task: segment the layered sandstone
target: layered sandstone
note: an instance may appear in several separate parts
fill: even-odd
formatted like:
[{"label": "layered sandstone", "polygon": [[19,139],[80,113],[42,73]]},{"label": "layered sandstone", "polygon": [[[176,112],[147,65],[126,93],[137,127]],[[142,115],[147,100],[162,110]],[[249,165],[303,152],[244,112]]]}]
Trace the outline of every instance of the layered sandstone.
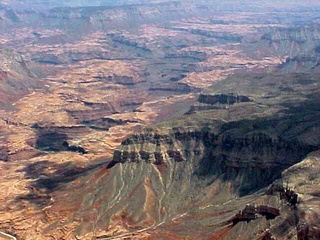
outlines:
[{"label": "layered sandstone", "polygon": [[[309,9],[289,12],[259,12],[265,5],[260,3],[247,12],[238,12],[249,5],[227,5],[215,2],[214,6],[174,3],[137,5],[124,7],[57,8],[51,11],[19,11],[18,16],[24,24],[15,23],[10,32],[2,30],[0,45],[13,48],[24,54],[4,53],[0,88],[5,95],[0,99],[11,104],[11,111],[0,110],[0,148],[1,190],[0,229],[24,239],[94,239],[115,239],[119,238],[150,239],[219,239],[318,238],[317,185],[316,163],[318,159],[317,153],[306,155],[319,148],[319,81],[317,76],[318,28],[315,24],[309,27],[291,27],[296,24],[317,23],[317,14]],[[39,82],[40,70],[35,62],[41,63],[47,74]],[[282,9],[297,9],[296,4],[290,4]],[[231,13],[220,9],[236,11]],[[202,90],[213,83],[212,87]]]}]

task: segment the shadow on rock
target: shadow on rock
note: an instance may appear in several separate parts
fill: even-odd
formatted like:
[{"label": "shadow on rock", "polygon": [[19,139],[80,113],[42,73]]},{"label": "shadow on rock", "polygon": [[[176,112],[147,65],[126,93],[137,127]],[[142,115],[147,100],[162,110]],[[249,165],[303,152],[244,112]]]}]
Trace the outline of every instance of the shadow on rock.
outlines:
[{"label": "shadow on rock", "polygon": [[27,179],[32,179],[34,180],[29,186],[30,193],[23,195],[17,196],[16,201],[26,200],[40,207],[42,207],[51,203],[51,199],[50,194],[53,192],[63,188],[67,184],[75,180],[88,174],[93,170],[99,167],[105,163],[100,163],[83,167],[78,166],[73,162],[68,162],[61,164],[59,164],[47,161],[40,161],[42,162],[33,163],[26,166],[20,171],[24,172]]}]

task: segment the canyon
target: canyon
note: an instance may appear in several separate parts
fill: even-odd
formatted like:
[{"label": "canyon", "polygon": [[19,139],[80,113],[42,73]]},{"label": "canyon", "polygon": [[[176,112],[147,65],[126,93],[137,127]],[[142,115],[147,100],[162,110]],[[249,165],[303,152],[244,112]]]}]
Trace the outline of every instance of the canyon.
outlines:
[{"label": "canyon", "polygon": [[40,1],[17,0],[0,2],[0,204],[0,232],[21,239],[255,239],[320,239],[319,153],[320,147],[320,64],[320,25],[318,13],[320,5],[317,1],[271,1],[267,3],[224,1]]}]

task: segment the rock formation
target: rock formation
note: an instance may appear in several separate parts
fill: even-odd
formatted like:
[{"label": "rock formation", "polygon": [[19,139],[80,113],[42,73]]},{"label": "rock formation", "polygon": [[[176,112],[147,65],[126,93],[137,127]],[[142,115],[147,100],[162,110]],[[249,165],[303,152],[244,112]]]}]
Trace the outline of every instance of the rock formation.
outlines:
[{"label": "rock formation", "polygon": [[0,53],[0,59],[1,63],[0,68],[0,108],[9,107],[12,102],[20,98],[26,94],[31,92],[37,89],[41,89],[45,88],[44,83],[39,80],[39,76],[43,75],[43,70],[33,62],[29,59],[14,52],[10,50],[3,49]]},{"label": "rock formation", "polygon": [[16,0],[3,2],[0,11],[0,34],[0,121],[0,191],[0,231],[25,239],[286,239],[319,239],[319,163],[320,131],[319,29],[318,2],[278,1],[258,2],[248,1],[182,1],[174,2],[152,1],[91,1],[87,7],[88,1],[40,1]]}]

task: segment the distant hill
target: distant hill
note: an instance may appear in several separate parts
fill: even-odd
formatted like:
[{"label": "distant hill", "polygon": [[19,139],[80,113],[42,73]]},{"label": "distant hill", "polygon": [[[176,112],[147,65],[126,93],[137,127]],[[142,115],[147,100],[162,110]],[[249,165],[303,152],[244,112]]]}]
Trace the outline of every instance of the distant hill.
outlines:
[{"label": "distant hill", "polygon": [[55,0],[15,0],[11,1],[4,1],[4,3],[9,5],[17,9],[43,9],[57,7],[72,7],[95,6],[115,6],[131,4],[144,4],[149,3],[168,2],[165,0],[156,0],[152,1],[146,0],[118,0],[120,1],[114,0],[63,0],[59,1]]},{"label": "distant hill", "polygon": [[39,78],[42,74],[42,69],[26,57],[20,55],[10,50],[0,49],[0,104],[1,108],[5,108],[9,107],[12,102],[18,99],[25,94],[31,92],[32,90],[39,89],[43,88],[44,86],[39,80]]},{"label": "distant hill", "polygon": [[9,8],[6,6],[0,3],[0,24],[7,23],[15,23],[20,21],[19,17],[17,15],[13,9]]}]

